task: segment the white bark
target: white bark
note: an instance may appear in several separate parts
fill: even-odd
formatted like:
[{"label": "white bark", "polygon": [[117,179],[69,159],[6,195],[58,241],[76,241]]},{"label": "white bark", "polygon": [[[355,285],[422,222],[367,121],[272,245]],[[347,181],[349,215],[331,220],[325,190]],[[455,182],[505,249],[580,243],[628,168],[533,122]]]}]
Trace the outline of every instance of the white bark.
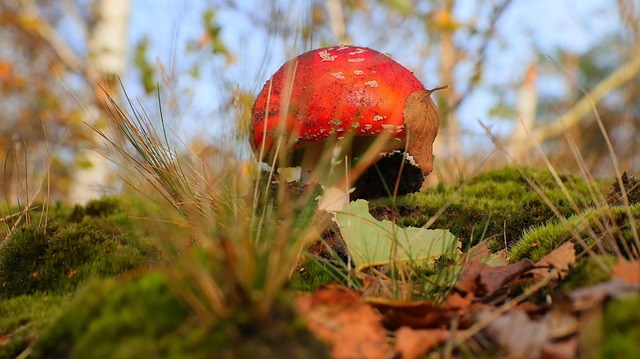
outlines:
[{"label": "white bark", "polygon": [[332,32],[340,44],[346,45],[347,44],[351,44],[351,41],[347,34],[346,29],[345,19],[343,9],[343,4],[341,0],[326,0],[326,6],[328,15],[330,23],[330,27]]},{"label": "white bark", "polygon": [[533,147],[529,138],[529,132],[533,128],[536,116],[537,103],[538,99],[536,86],[537,70],[535,63],[528,66],[524,81],[518,96],[516,126],[510,138],[507,150],[512,159],[519,163],[523,161],[531,151]]},{"label": "white bark", "polygon": [[[104,116],[99,107],[99,102],[106,100],[103,89],[113,98],[118,98],[118,79],[124,75],[126,68],[130,11],[130,0],[98,0],[94,5],[94,22],[93,27],[89,29],[87,69],[86,75],[93,91],[93,99],[86,107],[85,122],[91,127],[99,128],[103,126]],[[71,200],[76,203],[83,203],[88,200],[96,198],[105,193],[109,184],[109,161],[97,150],[103,146],[104,139],[91,129],[86,128],[92,145],[79,154],[81,165],[75,170],[71,195]]]}]

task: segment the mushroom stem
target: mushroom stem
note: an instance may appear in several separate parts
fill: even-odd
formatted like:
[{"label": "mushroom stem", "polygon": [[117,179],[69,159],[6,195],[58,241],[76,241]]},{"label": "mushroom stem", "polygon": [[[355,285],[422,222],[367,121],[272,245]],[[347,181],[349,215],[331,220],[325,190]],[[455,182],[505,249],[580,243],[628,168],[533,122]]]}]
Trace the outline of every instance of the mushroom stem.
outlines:
[{"label": "mushroom stem", "polygon": [[342,184],[340,188],[344,187],[345,180],[349,177],[349,173],[353,157],[351,145],[351,139],[343,138],[339,139],[334,139],[308,145],[299,150],[300,157],[293,162],[301,167],[301,181],[304,183],[315,182],[325,186],[334,186],[338,183]]},{"label": "mushroom stem", "polygon": [[352,183],[349,179],[352,158],[351,147],[350,142],[343,139],[330,143],[311,145],[305,151],[301,166],[303,175],[300,180],[304,183],[311,181],[319,183],[323,188],[323,192],[318,205],[318,209],[333,213],[342,210],[349,201],[349,195]]}]

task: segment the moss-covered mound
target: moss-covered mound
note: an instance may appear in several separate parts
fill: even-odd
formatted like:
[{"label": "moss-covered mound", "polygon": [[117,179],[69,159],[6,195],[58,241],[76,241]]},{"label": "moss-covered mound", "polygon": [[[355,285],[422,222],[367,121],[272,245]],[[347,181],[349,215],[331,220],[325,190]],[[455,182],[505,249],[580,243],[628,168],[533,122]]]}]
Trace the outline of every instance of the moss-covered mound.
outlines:
[{"label": "moss-covered mound", "polygon": [[0,299],[0,358],[18,358],[23,352],[28,351],[29,345],[36,339],[39,333],[47,328],[69,300],[70,295],[53,295],[35,294],[15,297],[8,299]]},{"label": "moss-covered mound", "polygon": [[[71,292],[80,284],[91,277],[110,277],[135,268],[148,266],[158,261],[161,255],[151,240],[136,233],[127,213],[120,208],[120,202],[112,197],[99,200],[89,202],[86,207],[76,206],[71,210],[61,206],[54,207],[46,224],[19,225],[0,245],[0,298],[7,298],[39,292],[44,293],[59,294]],[[32,217],[32,223],[46,223]],[[122,231],[128,229],[128,234]]]},{"label": "moss-covered mound", "polygon": [[[483,239],[492,239],[492,248],[497,249],[505,243],[510,244],[518,240],[526,228],[548,222],[555,217],[554,212],[541,196],[536,191],[534,186],[538,187],[563,217],[575,213],[575,209],[552,174],[547,169],[523,169],[521,172],[513,167],[485,172],[458,186],[446,187],[442,186],[400,198],[397,203],[399,215],[398,223],[407,226],[423,226],[444,207],[444,211],[430,227],[448,229],[468,246]],[[570,196],[580,210],[593,205],[594,200],[586,183],[573,175],[560,174],[559,178],[568,191]],[[378,201],[378,208],[373,212],[384,212],[387,204],[383,201]]]},{"label": "moss-covered mound", "polygon": [[636,203],[627,209],[623,206],[604,206],[597,209],[589,209],[570,217],[566,221],[554,220],[546,224],[535,226],[525,231],[522,239],[513,245],[509,253],[509,258],[514,261],[527,257],[535,262],[568,240],[573,239],[579,253],[586,246],[601,254],[612,253],[632,258],[633,253],[638,253],[635,236],[638,232],[631,219],[637,224],[640,220],[640,203]]},{"label": "moss-covered mound", "polygon": [[0,247],[0,296],[5,298],[38,292],[49,293],[64,293],[74,290],[78,284],[93,276],[102,277],[113,276],[134,268],[146,265],[148,261],[142,251],[131,238],[125,235],[113,235],[91,226],[72,224],[66,226],[50,225],[46,227],[34,225],[17,228],[12,234]]},{"label": "moss-covered mound", "polygon": [[79,294],[68,308],[35,343],[32,354],[33,358],[163,358],[327,358],[327,349],[308,332],[303,322],[297,319],[292,309],[285,304],[275,307],[271,320],[259,321],[251,312],[239,310],[231,315],[205,327],[187,306],[173,295],[165,275],[155,272],[121,284],[115,280],[94,283]]},{"label": "moss-covered mound", "polygon": [[151,239],[144,237],[129,216],[121,199],[107,198],[91,201],[84,206],[67,207],[57,203],[45,211],[38,209],[11,219],[23,221],[9,223],[7,228],[14,228],[0,243],[0,336],[2,340],[0,347],[0,358],[14,358],[21,354],[50,323],[72,296],[76,289],[92,278],[103,278],[115,276],[135,268],[146,267],[161,260],[159,251]]},{"label": "moss-covered mound", "polygon": [[600,354],[602,358],[636,358],[640,357],[640,347],[638,344],[640,341],[640,312],[638,309],[640,306],[640,295],[635,295],[629,297],[614,301],[608,304],[603,319],[603,325],[602,329],[603,339],[603,343]]}]

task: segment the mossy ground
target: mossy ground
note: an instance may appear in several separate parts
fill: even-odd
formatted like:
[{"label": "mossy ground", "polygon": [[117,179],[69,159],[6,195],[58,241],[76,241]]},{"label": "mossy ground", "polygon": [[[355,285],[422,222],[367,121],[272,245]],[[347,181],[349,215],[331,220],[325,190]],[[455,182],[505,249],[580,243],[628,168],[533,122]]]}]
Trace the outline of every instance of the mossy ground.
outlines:
[{"label": "mossy ground", "polygon": [[[514,168],[504,168],[483,173],[467,181],[451,187],[441,186],[397,199],[398,225],[422,227],[444,207],[444,212],[436,218],[430,228],[439,228],[448,229],[462,240],[465,248],[484,240],[489,240],[494,250],[511,245],[520,239],[524,230],[534,225],[543,225],[555,217],[554,212],[534,188],[534,183],[564,217],[577,212],[549,170],[523,168],[522,172]],[[578,178],[570,175],[561,175],[560,179],[567,189],[578,210],[588,208],[594,204],[589,185]],[[379,200],[377,213],[383,216],[389,209],[389,201]]]},{"label": "mossy ground", "polygon": [[46,328],[49,328],[51,323],[61,310],[61,309],[70,299],[70,295],[56,295],[35,294],[12,297],[14,298],[0,300],[0,358],[15,358],[28,348]]},{"label": "mossy ground", "polygon": [[640,357],[640,325],[640,295],[636,295],[613,301],[609,303],[603,317],[603,324],[602,329],[603,339],[603,343],[600,354],[602,358],[636,358]]},{"label": "mossy ground", "polygon": [[[201,326],[188,307],[174,295],[162,270],[170,267],[165,263],[155,240],[146,236],[143,226],[130,219],[130,214],[141,210],[133,200],[118,198],[105,198],[83,206],[67,207],[57,204],[50,207],[45,228],[41,211],[33,211],[30,225],[20,225],[0,246],[0,357],[14,357],[26,350],[31,351],[31,357],[96,357],[122,358],[148,356],[155,357],[326,357],[326,348],[310,336],[284,299],[269,318],[259,322],[248,308],[209,326]],[[508,168],[484,173],[456,186],[436,188],[398,198],[395,211],[391,211],[390,202],[382,198],[371,203],[372,212],[380,218],[396,213],[399,225],[422,226],[444,207],[443,211],[430,228],[447,228],[462,240],[466,248],[483,240],[492,241],[494,250],[507,245],[511,250],[510,259],[527,257],[536,260],[570,237],[569,232],[555,217],[554,212],[533,188],[534,183],[558,212],[572,223],[604,216],[595,209],[600,200],[592,195],[593,191],[600,193],[607,188],[599,183],[586,183],[570,175],[560,176],[571,198],[571,202],[551,174],[547,170],[526,169],[522,172]],[[634,298],[612,302],[608,307],[603,328],[619,328],[604,338],[603,352],[615,357],[618,348],[637,343],[637,317],[624,314],[638,302]],[[309,258],[294,275],[289,287],[295,290],[313,291],[321,285],[344,280],[343,267]],[[560,288],[565,291],[609,278],[590,256],[582,256]],[[618,238],[632,246],[631,226],[624,206],[614,206],[605,215],[618,231]],[[603,262],[612,263],[616,258],[609,253],[601,253]],[[640,204],[630,207],[634,216],[640,217]],[[304,217],[315,207],[310,205],[297,215]],[[426,279],[439,273],[427,273]],[[281,343],[288,340],[290,344],[283,347]]]},{"label": "mossy ground", "polygon": [[108,280],[92,283],[78,293],[65,311],[43,332],[33,348],[32,358],[131,358],[150,357],[165,358],[287,358],[326,358],[326,350],[323,345],[314,339],[300,320],[296,320],[294,311],[284,302],[274,310],[274,316],[263,322],[257,321],[252,313],[239,311],[208,326],[200,324],[187,305],[174,295],[164,274],[156,270],[129,281]]}]

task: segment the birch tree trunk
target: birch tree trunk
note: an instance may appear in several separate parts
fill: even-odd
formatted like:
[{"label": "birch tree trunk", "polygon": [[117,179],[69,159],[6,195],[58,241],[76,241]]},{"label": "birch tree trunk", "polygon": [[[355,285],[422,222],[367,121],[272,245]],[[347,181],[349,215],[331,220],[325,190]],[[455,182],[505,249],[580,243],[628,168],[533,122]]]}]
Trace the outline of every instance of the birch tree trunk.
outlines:
[{"label": "birch tree trunk", "polygon": [[434,145],[442,154],[446,154],[446,161],[455,161],[461,153],[460,134],[460,129],[453,106],[457,90],[454,78],[454,71],[456,64],[456,51],[454,40],[455,22],[452,17],[454,5],[454,1],[450,0],[444,2],[444,7],[436,16],[441,18],[440,35],[440,46],[441,46],[439,71],[443,84],[448,86],[447,91],[442,93],[443,99],[438,103],[438,107],[441,114],[441,124],[442,134],[437,137]]},{"label": "birch tree trunk", "polygon": [[538,99],[536,86],[537,68],[535,64],[530,64],[526,72],[524,82],[518,94],[517,111],[517,116],[515,128],[510,138],[507,151],[513,160],[517,163],[523,162],[531,152],[533,148],[529,134],[532,130],[535,123],[537,104]]},{"label": "birch tree trunk", "polygon": [[104,126],[106,121],[104,113],[100,109],[99,104],[107,99],[105,92],[115,99],[119,98],[118,79],[124,75],[126,67],[130,10],[130,0],[98,0],[94,5],[94,21],[89,30],[87,67],[86,71],[93,99],[87,103],[85,116],[86,128],[90,144],[79,153],[79,161],[73,177],[73,187],[71,191],[71,200],[75,203],[83,203],[91,199],[97,198],[108,190],[110,173],[108,159],[99,153],[98,149],[102,147],[104,139],[89,127],[100,128]]}]

